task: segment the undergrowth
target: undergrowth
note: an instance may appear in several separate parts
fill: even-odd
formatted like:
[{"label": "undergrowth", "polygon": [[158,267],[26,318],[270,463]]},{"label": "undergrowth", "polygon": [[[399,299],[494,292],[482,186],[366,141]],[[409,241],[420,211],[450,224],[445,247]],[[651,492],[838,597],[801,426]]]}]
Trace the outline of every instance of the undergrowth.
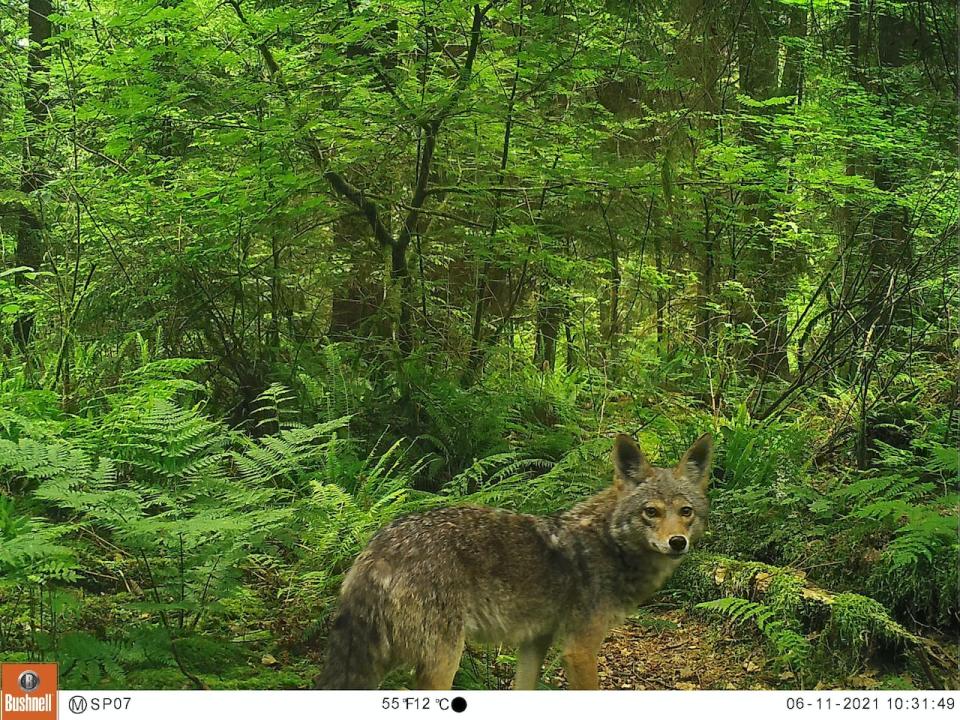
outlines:
[{"label": "undergrowth", "polygon": [[320,659],[328,619],[343,575],[369,536],[396,516],[449,503],[477,502],[536,514],[561,510],[609,483],[609,438],[613,431],[635,432],[653,462],[669,461],[699,433],[712,428],[718,437],[708,549],[737,558],[799,568],[825,586],[869,595],[843,594],[814,639],[792,575],[777,575],[763,601],[728,596],[698,605],[757,631],[783,666],[812,682],[824,649],[849,648],[850,663],[884,632],[880,618],[957,627],[957,456],[946,428],[931,421],[904,443],[874,442],[877,459],[870,471],[837,470],[817,460],[817,434],[803,417],[758,424],[742,405],[727,417],[710,417],[667,395],[660,404],[639,407],[632,394],[594,375],[496,370],[486,386],[466,387],[412,365],[375,381],[347,346],[330,346],[321,359],[327,371],[263,390],[245,426],[231,427],[211,409],[204,385],[192,379],[204,363],[191,360],[149,360],[123,371],[111,388],[74,400],[70,412],[53,392],[29,389],[17,377],[0,382],[0,650],[6,659],[58,659],[65,687],[295,687],[308,685]]}]

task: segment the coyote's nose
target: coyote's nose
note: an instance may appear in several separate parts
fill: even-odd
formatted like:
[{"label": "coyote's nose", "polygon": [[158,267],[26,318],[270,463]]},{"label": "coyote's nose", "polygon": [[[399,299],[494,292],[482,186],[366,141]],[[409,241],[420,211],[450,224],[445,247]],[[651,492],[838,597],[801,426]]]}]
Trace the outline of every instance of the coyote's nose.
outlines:
[{"label": "coyote's nose", "polygon": [[686,549],[687,545],[687,539],[683,536],[678,535],[670,537],[669,543],[670,547],[676,552],[680,552]]}]

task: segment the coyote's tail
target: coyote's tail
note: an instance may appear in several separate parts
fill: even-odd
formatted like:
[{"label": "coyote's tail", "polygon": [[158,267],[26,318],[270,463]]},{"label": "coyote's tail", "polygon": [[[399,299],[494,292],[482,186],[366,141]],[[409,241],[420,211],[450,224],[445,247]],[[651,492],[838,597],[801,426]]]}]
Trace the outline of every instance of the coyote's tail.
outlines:
[{"label": "coyote's tail", "polygon": [[376,689],[386,669],[384,651],[387,646],[385,635],[386,631],[378,597],[379,593],[374,592],[362,597],[343,597],[329,634],[326,666],[316,681],[315,688],[334,690]]}]

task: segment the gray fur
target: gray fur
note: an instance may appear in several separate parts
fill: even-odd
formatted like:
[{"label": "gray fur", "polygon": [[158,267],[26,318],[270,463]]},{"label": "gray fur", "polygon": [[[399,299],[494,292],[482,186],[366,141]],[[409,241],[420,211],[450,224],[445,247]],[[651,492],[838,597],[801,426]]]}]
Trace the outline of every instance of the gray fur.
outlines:
[{"label": "gray fur", "polygon": [[572,685],[596,686],[596,651],[603,636],[662,586],[682,558],[669,544],[670,538],[685,537],[686,549],[702,535],[707,517],[706,479],[709,473],[711,441],[708,435],[698,440],[674,469],[649,467],[638,446],[624,435],[614,443],[614,484],[560,515],[536,516],[477,506],[450,507],[399,518],[379,531],[360,554],[345,579],[330,638],[327,668],[316,685],[323,688],[375,688],[385,673],[396,667],[415,668],[420,687],[450,687],[465,640],[510,644],[519,647],[518,685],[534,685],[545,653],[551,644],[563,646]]}]

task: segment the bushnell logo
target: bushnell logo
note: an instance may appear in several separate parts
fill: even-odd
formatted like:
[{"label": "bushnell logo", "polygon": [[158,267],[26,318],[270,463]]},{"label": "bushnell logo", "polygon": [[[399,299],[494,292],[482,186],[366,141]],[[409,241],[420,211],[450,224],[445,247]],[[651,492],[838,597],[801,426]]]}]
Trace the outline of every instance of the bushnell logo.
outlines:
[{"label": "bushnell logo", "polygon": [[21,664],[3,663],[0,667],[0,720],[57,720],[57,665],[53,663],[25,663]]},{"label": "bushnell logo", "polygon": [[26,670],[20,674],[18,681],[18,685],[24,692],[29,693],[35,691],[40,685],[40,678],[38,674],[32,670]]}]

